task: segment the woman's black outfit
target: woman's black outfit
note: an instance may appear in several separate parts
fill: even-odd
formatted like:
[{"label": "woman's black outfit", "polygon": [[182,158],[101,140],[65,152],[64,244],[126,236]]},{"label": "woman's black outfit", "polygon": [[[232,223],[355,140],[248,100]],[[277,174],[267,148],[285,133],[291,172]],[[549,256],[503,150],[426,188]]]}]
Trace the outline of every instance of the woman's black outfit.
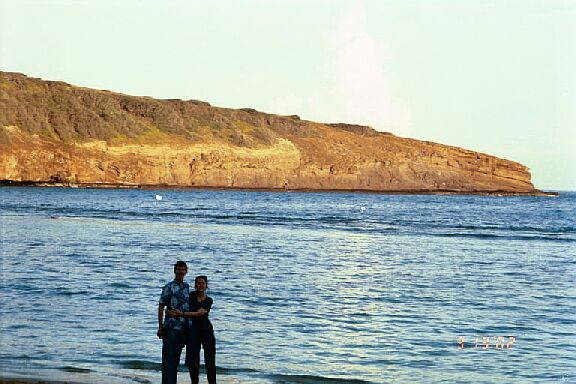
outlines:
[{"label": "woman's black outfit", "polygon": [[197,384],[199,380],[200,350],[202,346],[204,350],[204,359],[207,375],[208,384],[216,384],[216,367],[215,362],[216,346],[213,327],[208,317],[213,302],[212,298],[206,296],[200,303],[195,292],[191,292],[189,296],[189,311],[196,312],[203,307],[207,312],[205,315],[191,318],[188,338],[186,350],[186,363],[190,373],[192,384]]}]

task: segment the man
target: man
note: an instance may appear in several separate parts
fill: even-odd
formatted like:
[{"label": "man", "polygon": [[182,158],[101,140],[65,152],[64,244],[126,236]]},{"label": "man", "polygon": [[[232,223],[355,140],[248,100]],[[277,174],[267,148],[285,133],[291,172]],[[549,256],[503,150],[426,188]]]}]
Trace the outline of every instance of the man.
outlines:
[{"label": "man", "polygon": [[184,261],[177,261],[174,266],[175,279],[163,287],[158,309],[158,327],[157,336],[163,341],[162,356],[162,384],[177,384],[177,371],[182,350],[186,342],[187,320],[183,317],[168,317],[163,321],[165,307],[182,312],[188,311],[189,307],[189,285],[183,281],[188,270],[187,265]]}]

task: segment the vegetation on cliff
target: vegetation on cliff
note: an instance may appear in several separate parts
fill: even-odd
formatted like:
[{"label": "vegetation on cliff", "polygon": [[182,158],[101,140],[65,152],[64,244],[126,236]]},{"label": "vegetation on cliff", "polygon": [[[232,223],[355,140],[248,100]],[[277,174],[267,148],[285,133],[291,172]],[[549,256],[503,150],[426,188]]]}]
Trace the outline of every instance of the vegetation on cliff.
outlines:
[{"label": "vegetation on cliff", "polygon": [[205,102],[193,100],[159,100],[73,86],[62,82],[45,81],[20,74],[0,72],[0,179],[24,182],[58,182],[72,184],[156,185],[241,188],[365,190],[388,191],[428,191],[537,193],[530,181],[528,169],[521,164],[464,149],[399,137],[364,126],[348,124],[325,124],[302,120],[297,116],[281,116],[248,109],[231,109],[214,107]]}]

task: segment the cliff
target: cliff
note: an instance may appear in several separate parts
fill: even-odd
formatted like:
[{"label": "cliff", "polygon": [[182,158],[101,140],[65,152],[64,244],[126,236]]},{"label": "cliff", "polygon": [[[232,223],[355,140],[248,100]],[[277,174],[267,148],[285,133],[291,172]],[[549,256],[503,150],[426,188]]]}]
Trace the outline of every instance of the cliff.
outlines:
[{"label": "cliff", "polygon": [[0,179],[7,183],[46,183],[72,185],[155,186],[279,189],[300,190],[366,190],[371,191],[540,194],[531,183],[529,170],[521,164],[465,149],[400,137],[377,131],[369,127],[346,124],[326,124],[302,120],[297,116],[281,116],[248,109],[230,109],[214,107],[207,103],[194,100],[159,100],[73,86],[62,82],[45,81],[20,74],[0,72]]}]

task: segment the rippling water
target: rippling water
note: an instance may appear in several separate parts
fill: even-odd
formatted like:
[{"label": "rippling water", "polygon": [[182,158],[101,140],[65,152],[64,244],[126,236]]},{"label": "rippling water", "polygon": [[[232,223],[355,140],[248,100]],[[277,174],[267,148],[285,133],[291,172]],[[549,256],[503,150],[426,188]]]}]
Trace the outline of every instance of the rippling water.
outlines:
[{"label": "rippling water", "polygon": [[0,370],[5,375],[65,377],[90,382],[159,382],[161,343],[156,337],[156,310],[161,286],[172,279],[172,265],[176,259],[188,260],[191,274],[208,274],[214,305],[211,315],[217,338],[217,362],[220,378],[264,383],[371,382],[576,382],[576,193],[563,193],[558,197],[408,196],[399,195],[202,191],[164,191],[31,188],[0,188],[1,251]]}]

